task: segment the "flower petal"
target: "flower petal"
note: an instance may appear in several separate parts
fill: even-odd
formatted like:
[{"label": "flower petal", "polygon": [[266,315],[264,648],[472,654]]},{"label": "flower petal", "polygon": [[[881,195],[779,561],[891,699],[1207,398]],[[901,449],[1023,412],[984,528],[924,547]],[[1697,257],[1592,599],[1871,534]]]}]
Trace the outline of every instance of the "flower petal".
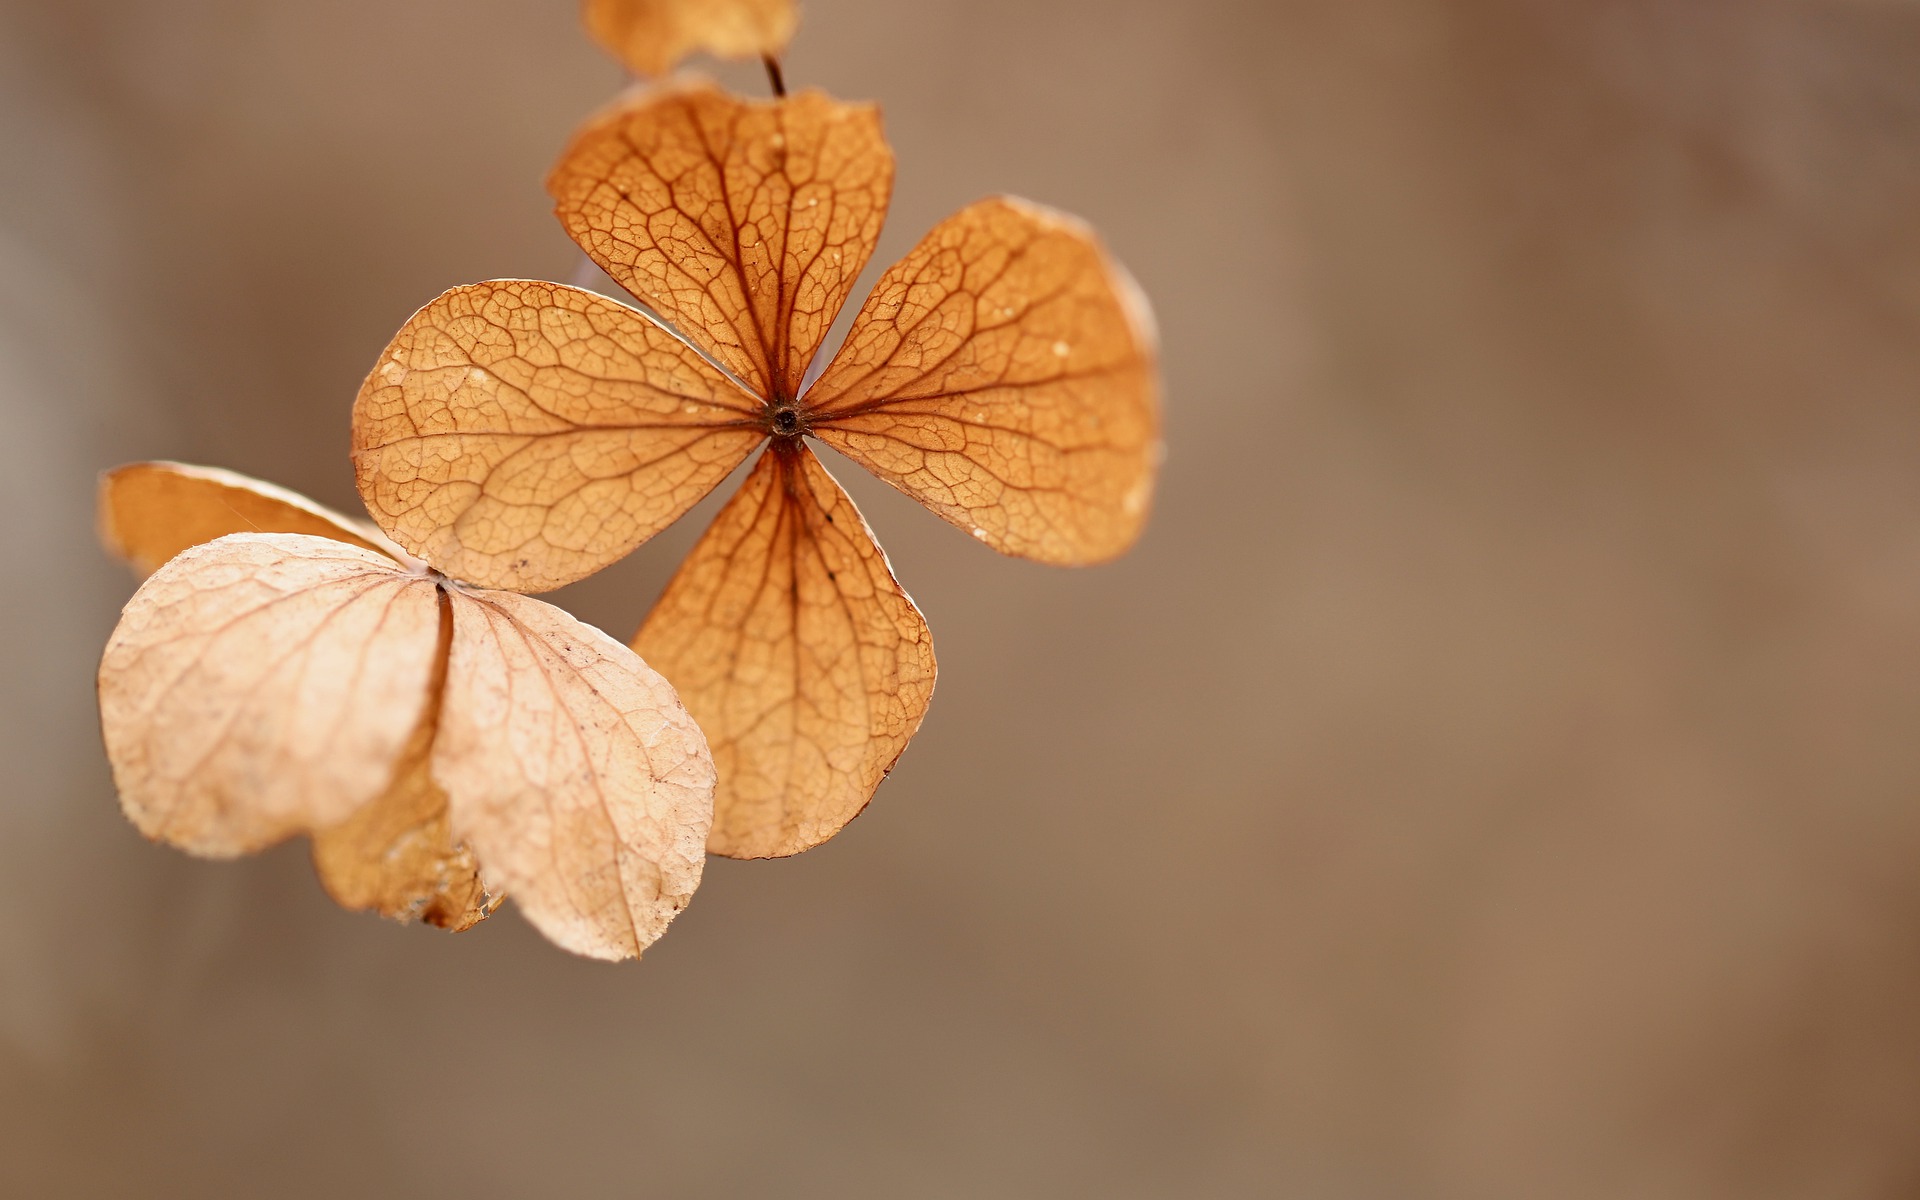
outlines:
[{"label": "flower petal", "polygon": [[719,777],[711,852],[745,858],[789,855],[826,841],[864,808],[915,732],[927,708],[936,675],[930,633],[853,504],[812,453],[797,442],[770,447],[681,567],[635,639],[635,648],[673,682],[712,744]]},{"label": "flower petal", "polygon": [[142,577],[149,574],[183,550],[234,532],[291,533],[324,537],[385,553],[384,538],[366,522],[339,514],[289,490],[227,470],[160,461],[128,464],[102,474],[99,488],[98,515],[101,538],[110,551],[129,562]]},{"label": "flower petal", "polygon": [[698,343],[753,390],[771,400],[790,399],[877,242],[891,193],[893,162],[876,106],[840,103],[815,90],[768,102],[746,101],[703,82],[643,90],[591,121],[578,133],[547,181],[559,217],[572,237],[615,280]]},{"label": "flower petal", "polygon": [[976,203],[938,226],[908,256],[885,273],[856,319],[840,352],[803,399],[814,434],[949,521],[1003,552],[1062,565],[1111,559],[1132,545],[1145,521],[1160,453],[1157,374],[1150,316],[1137,290],[1080,222],[1021,201],[995,199]]},{"label": "flower petal", "polygon": [[731,59],[781,54],[798,24],[793,0],[584,0],[583,17],[593,38],[638,74],[661,75],[687,55],[700,50]]},{"label": "flower petal", "polygon": [[335,825],[386,792],[427,702],[439,621],[435,585],[366,549],[312,536],[237,534],[185,550],[152,575],[130,601],[106,648],[98,677],[102,728],[123,807],[145,834],[203,855],[228,856],[255,851],[297,833]]},{"label": "flower petal", "polygon": [[430,761],[438,726],[452,632],[451,600],[442,592],[439,609],[439,641],[427,704],[408,741],[388,790],[341,823],[312,833],[312,851],[316,870],[329,895],[343,907],[368,910],[402,921],[417,920],[456,932],[467,929],[490,915],[503,896],[485,886],[470,848],[453,840],[447,797],[431,776]]},{"label": "flower petal", "polygon": [[540,592],[574,581],[615,562],[682,514],[722,480],[759,441],[758,405],[688,346],[635,310],[581,289],[528,281],[495,281],[450,290],[415,314],[396,336],[358,395],[353,414],[353,456],[359,490],[376,522],[404,548],[451,577],[486,587]]},{"label": "flower petal", "polygon": [[552,941],[576,953],[609,960],[637,956],[687,903],[700,878],[712,815],[714,767],[704,739],[668,683],[625,647],[546,603],[515,594],[450,589],[454,628],[440,728],[433,750],[432,773],[449,797],[455,836],[472,846],[489,879],[511,893],[528,919]]}]

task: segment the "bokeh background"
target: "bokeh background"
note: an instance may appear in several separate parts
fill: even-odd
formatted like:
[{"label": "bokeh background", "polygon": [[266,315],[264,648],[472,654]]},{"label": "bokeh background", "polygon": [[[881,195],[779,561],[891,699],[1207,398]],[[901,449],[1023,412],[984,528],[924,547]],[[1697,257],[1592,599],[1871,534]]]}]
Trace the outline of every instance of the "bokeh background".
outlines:
[{"label": "bokeh background", "polygon": [[[573,279],[582,261],[549,215],[540,179],[574,123],[622,84],[559,0],[0,0],[0,655],[0,1193],[8,1196],[1315,1197],[1895,1197],[1920,1191],[1920,13],[1905,0],[1219,0],[808,0],[788,79],[884,102],[900,175],[879,265],[976,196],[1015,191],[1091,219],[1152,296],[1164,337],[1169,453],[1155,522],[1129,559],[1074,573],[999,558],[843,463],[851,487],[934,628],[943,672],[929,721],[868,813],[832,844],[789,862],[713,864],[696,902],[642,964],[611,968],[566,957],[509,912],[459,938],[337,911],[321,895],[300,846],[215,865],[146,844],[118,814],[98,739],[90,676],[131,580],[91,539],[94,473],[123,459],[173,457],[234,467],[351,508],[345,441],[349,399],[393,329],[443,287],[496,275]],[[705,508],[627,561],[558,598],[625,638],[704,522]]]}]

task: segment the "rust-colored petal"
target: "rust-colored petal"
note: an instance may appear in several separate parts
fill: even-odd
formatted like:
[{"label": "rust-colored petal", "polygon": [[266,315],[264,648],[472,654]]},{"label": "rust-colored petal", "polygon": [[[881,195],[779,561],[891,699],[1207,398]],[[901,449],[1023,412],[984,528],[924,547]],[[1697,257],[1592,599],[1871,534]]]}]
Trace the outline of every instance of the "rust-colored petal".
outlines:
[{"label": "rust-colored petal", "polygon": [[793,0],[584,0],[583,18],[594,39],[639,75],[662,75],[687,54],[703,51],[728,59],[779,56],[793,35],[798,17]]},{"label": "rust-colored petal", "polygon": [[752,388],[770,400],[790,399],[877,241],[891,192],[893,162],[876,106],[841,103],[815,90],[765,102],[743,100],[702,82],[640,91],[589,122],[577,135],[548,179],[557,214],[571,235],[611,277],[679,328]]},{"label": "rust-colored petal", "polygon": [[636,650],[672,681],[710,740],[719,776],[711,852],[745,859],[793,854],[827,840],[863,809],[918,727],[929,701],[936,673],[930,633],[850,499],[803,444],[785,441],[771,446],[683,564],[635,639]]},{"label": "rust-colored petal", "polygon": [[203,855],[230,856],[260,849],[292,835],[337,824],[386,792],[428,700],[440,619],[434,584],[377,553],[331,540],[301,535],[235,534],[183,551],[150,577],[129,602],[103,656],[98,683],[103,734],[124,809],[146,835]]},{"label": "rust-colored petal", "polygon": [[576,953],[609,960],[637,956],[686,904],[699,881],[712,814],[714,768],[705,740],[668,683],[627,648],[542,601],[512,594],[452,588],[453,637],[440,725],[432,754],[432,773],[449,797],[454,836],[472,846],[490,882],[511,893],[529,920],[554,942]]},{"label": "rust-colored petal", "polygon": [[366,522],[339,514],[286,489],[227,470],[160,461],[129,464],[103,473],[99,484],[98,516],[101,539],[110,551],[129,562],[141,576],[150,574],[181,551],[231,533],[291,533],[325,537],[385,553],[384,538]]},{"label": "rust-colored petal", "polygon": [[450,290],[414,315],[396,336],[363,386],[353,412],[353,457],[359,490],[375,520],[402,547],[453,578],[488,587],[541,592],[585,577],[627,554],[708,493],[759,441],[758,405],[690,347],[635,310],[581,289],[528,281],[495,281]]},{"label": "rust-colored petal", "polygon": [[937,226],[907,257],[886,272],[859,314],[840,352],[803,399],[813,434],[1001,552],[1059,564],[1087,564],[1117,556],[1135,541],[1146,517],[1160,453],[1157,374],[1150,316],[1136,288],[1080,222],[1021,201],[1002,198],[978,202]]},{"label": "rust-colored petal", "polygon": [[428,702],[407,743],[387,791],[340,824],[312,833],[312,849],[316,871],[329,894],[343,907],[370,910],[401,921],[419,920],[457,933],[488,917],[502,897],[485,886],[470,848],[453,840],[447,798],[432,778],[429,765],[439,718],[452,631],[451,601],[441,597],[439,640]]}]

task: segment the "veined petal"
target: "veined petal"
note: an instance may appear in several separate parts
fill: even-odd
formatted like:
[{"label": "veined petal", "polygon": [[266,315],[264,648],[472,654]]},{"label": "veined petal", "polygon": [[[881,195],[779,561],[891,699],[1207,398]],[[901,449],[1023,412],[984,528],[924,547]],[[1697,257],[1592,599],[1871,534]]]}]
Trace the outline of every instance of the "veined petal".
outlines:
[{"label": "veined petal", "polygon": [[453,637],[440,728],[433,751],[432,774],[449,797],[454,836],[472,846],[490,881],[511,893],[527,918],[553,942],[579,954],[611,960],[636,956],[663,933],[699,884],[712,814],[714,767],[705,740],[668,683],[627,648],[544,602],[514,594],[453,588],[448,593],[453,608]]},{"label": "veined petal", "polygon": [[710,741],[719,775],[712,852],[735,857],[788,856],[829,839],[863,809],[918,727],[931,696],[936,672],[930,633],[853,504],[809,449],[796,442],[771,446],[678,571],[635,639],[635,648],[673,682]]},{"label": "veined petal", "polygon": [[547,180],[559,217],[571,236],[609,275],[691,338],[762,397],[772,401],[791,398],[877,241],[891,194],[894,161],[875,106],[842,103],[814,90],[771,101],[748,101],[698,81],[639,91],[582,127]]},{"label": "veined petal", "polygon": [[151,576],[130,601],[102,656],[99,687],[103,734],[124,809],[146,835],[203,855],[228,856],[255,851],[297,833],[334,826],[386,791],[428,700],[439,620],[435,585],[366,549],[312,536],[236,534],[184,551]]},{"label": "veined petal", "polygon": [[404,548],[452,578],[485,587],[541,592],[580,579],[621,558],[674,520],[717,485],[764,435],[757,423],[758,404],[686,344],[632,308],[577,288],[510,279],[452,289],[416,313],[397,335],[360,391],[353,413],[353,458],[360,492],[376,522]]},{"label": "veined petal", "polygon": [[1160,454],[1157,372],[1150,316],[1137,290],[1080,222],[1021,201],[997,199],[976,203],[938,226],[908,256],[885,273],[855,321],[842,349],[803,399],[813,434],[1001,552],[1058,564],[1085,564],[1115,557],[1136,540],[1148,511]]}]

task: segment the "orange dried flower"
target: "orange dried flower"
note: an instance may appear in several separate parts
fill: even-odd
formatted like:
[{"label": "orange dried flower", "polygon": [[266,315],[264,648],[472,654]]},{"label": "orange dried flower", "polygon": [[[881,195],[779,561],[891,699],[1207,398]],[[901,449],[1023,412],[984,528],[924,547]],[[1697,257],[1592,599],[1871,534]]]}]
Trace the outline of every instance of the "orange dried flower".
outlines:
[{"label": "orange dried flower", "polygon": [[560,219],[589,256],[660,318],[574,287],[501,280],[450,290],[409,319],[371,374],[356,403],[353,452],[359,489],[377,523],[405,548],[443,572],[481,587],[556,588],[609,565],[681,515],[763,443],[760,461],[683,564],[633,643],[676,686],[712,744],[719,776],[711,851],[740,858],[788,855],[825,841],[861,810],[921,722],[936,674],[929,632],[858,512],[805,443],[820,439],[1000,552],[1063,565],[1099,562],[1125,551],[1144,524],[1159,454],[1158,385],[1149,313],[1137,290],[1080,222],[1020,200],[986,199],[947,219],[878,281],[839,351],[809,388],[800,384],[878,239],[894,171],[877,110],[811,92],[753,103],[696,82],[643,91],[587,123],[548,179]]},{"label": "orange dried flower", "polygon": [[128,604],[103,656],[98,679],[104,739],[125,812],[146,835],[204,856],[227,857],[256,851],[296,834],[311,834],[319,876],[339,904],[461,930],[485,918],[509,890],[529,920],[561,947],[609,960],[637,955],[687,903],[702,874],[714,775],[706,743],[669,684],[624,646],[538,599],[450,582],[394,546],[375,529],[275,487],[228,472],[151,462],[111,471],[102,481],[101,529],[108,546],[149,576]]},{"label": "orange dried flower", "polygon": [[637,74],[660,76],[686,55],[703,50],[718,57],[737,59],[779,55],[792,37],[799,18],[792,0],[583,0],[582,17],[593,38]]}]

